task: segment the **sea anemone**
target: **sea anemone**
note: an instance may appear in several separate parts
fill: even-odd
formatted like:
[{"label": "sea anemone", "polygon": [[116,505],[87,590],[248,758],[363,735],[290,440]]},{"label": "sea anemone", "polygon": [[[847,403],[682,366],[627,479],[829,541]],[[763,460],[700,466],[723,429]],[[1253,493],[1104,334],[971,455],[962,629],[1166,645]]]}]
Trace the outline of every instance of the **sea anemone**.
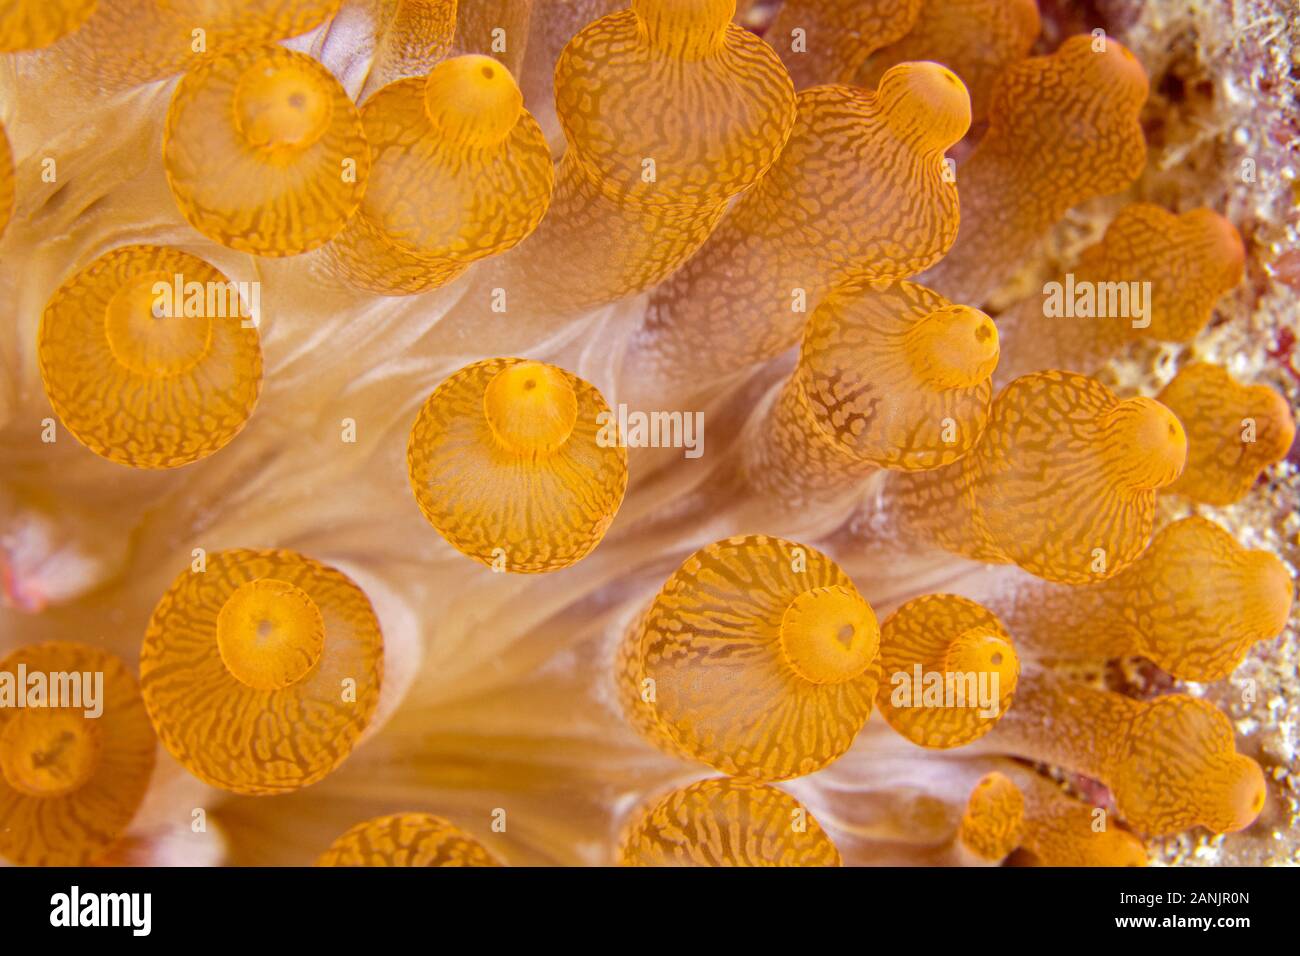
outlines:
[{"label": "sea anemone", "polygon": [[[1282,862],[1296,855],[1295,586],[1297,523],[1295,312],[1294,15],[1277,0],[1241,0],[1250,18],[1172,0],[1084,5],[1026,0],[576,0],[564,4],[390,0],[19,1],[0,4],[0,857],[19,864],[170,863],[378,865],[1114,865]],[[4,703],[22,672],[103,674],[103,709]]]}]

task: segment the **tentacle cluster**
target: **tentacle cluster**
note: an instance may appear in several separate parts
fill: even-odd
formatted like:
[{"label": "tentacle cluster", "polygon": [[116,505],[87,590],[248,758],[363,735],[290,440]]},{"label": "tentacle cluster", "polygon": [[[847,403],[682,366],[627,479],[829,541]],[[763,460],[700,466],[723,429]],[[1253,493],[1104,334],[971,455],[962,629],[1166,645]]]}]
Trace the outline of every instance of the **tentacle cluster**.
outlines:
[{"label": "tentacle cluster", "polygon": [[908,63],[888,71],[874,92],[847,86],[817,87],[800,94],[798,121],[776,164],[729,212],[701,250],[652,294],[644,325],[626,365],[629,373],[680,384],[698,377],[734,372],[779,354],[798,342],[807,318],[838,286],[852,280],[889,280],[916,274],[941,259],[958,232],[958,195],[942,154],[968,131],[970,102],[960,80],[948,69],[931,63]]},{"label": "tentacle cluster", "polygon": [[1064,41],[1054,54],[1019,61],[1003,71],[995,81],[989,107],[989,128],[969,158],[958,169],[957,179],[962,198],[962,228],[949,254],[923,281],[956,300],[981,305],[1026,257],[1048,229],[1071,208],[1088,199],[1120,191],[1135,179],[1145,164],[1146,146],[1138,116],[1149,92],[1145,69],[1125,46],[1108,37],[1073,36]]},{"label": "tentacle cluster", "polygon": [[[1012,381],[994,400],[987,428],[974,450],[958,462],[935,471],[897,476],[889,504],[906,533],[978,560],[1014,563],[1037,576],[1066,584],[1087,584],[1110,577],[1135,561],[1146,547],[1154,527],[1156,491],[1171,484],[1183,470],[1187,442],[1181,423],[1164,405],[1147,398],[1118,399],[1105,385],[1089,377],[1051,370]],[[1044,475],[1060,476],[1045,486]]]}]

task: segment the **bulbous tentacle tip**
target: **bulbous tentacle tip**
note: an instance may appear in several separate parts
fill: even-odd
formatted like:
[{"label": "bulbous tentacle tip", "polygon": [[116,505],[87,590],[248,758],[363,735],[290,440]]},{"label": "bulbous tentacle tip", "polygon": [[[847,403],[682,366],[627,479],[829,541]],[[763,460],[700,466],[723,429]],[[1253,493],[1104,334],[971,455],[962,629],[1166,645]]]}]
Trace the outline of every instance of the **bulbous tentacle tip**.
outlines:
[{"label": "bulbous tentacle tip", "polygon": [[484,414],[494,436],[508,450],[523,454],[550,454],[564,445],[572,434],[578,415],[578,399],[572,384],[558,369],[539,362],[523,362],[503,369],[492,378],[484,392]]},{"label": "bulbous tentacle tip", "polygon": [[999,336],[993,321],[980,310],[961,305],[952,305],[932,312],[908,332],[908,355],[920,379],[938,390],[973,388],[990,378],[997,365],[999,354]]},{"label": "bulbous tentacle tip", "polygon": [[261,578],[244,583],[226,599],[217,617],[216,638],[221,660],[231,674],[242,683],[257,690],[277,691],[292,685],[307,675],[320,659],[325,644],[325,625],[318,606],[306,592],[292,584],[273,578]]},{"label": "bulbous tentacle tip", "polygon": [[993,862],[1005,859],[1022,843],[1025,830],[1025,797],[1014,782],[1004,774],[994,771],[982,777],[971,791],[959,825],[957,837],[959,844],[967,851],[982,861]]},{"label": "bulbous tentacle tip", "polygon": [[1204,256],[1205,262],[1215,264],[1220,268],[1222,276],[1221,291],[1225,291],[1239,284],[1244,276],[1246,249],[1240,233],[1233,223],[1212,209],[1201,207],[1181,214],[1178,218],[1194,229],[1196,234],[1202,237],[1206,245]]},{"label": "bulbous tentacle tip", "polygon": [[786,660],[800,676],[814,684],[830,684],[841,683],[858,677],[874,662],[879,649],[879,629],[873,609],[854,591],[841,585],[811,589],[796,596],[786,608],[780,626],[781,649]]},{"label": "bulbous tentacle tip", "polygon": [[976,626],[961,633],[950,642],[943,658],[945,671],[964,674],[968,673],[996,675],[999,695],[1008,701],[1015,689],[1019,676],[1020,664],[1017,652],[1009,637],[997,628]]},{"label": "bulbous tentacle tip", "polygon": [[1117,482],[1132,491],[1146,491],[1159,489],[1171,484],[1182,474],[1187,459],[1188,447],[1187,436],[1181,421],[1168,407],[1153,399],[1138,395],[1122,401],[1106,413],[1103,427]]},{"label": "bulbous tentacle tip", "polygon": [[1125,738],[1109,780],[1120,810],[1136,829],[1156,835],[1171,833],[1199,825],[1217,834],[1249,827],[1264,807],[1267,787],[1262,770],[1254,760],[1236,751],[1233,725],[1229,718],[1207,701],[1175,693],[1142,705]]},{"label": "bulbous tentacle tip", "polygon": [[921,135],[924,146],[942,152],[960,140],[969,129],[971,121],[971,106],[969,93],[964,83],[955,73],[943,65],[926,60],[899,64],[889,69],[881,78],[877,93],[881,106],[890,122],[910,136]]},{"label": "bulbous tentacle tip", "polygon": [[694,553],[671,575],[636,625],[627,632],[619,663],[622,702],[636,728],[658,745],[713,766],[721,772],[754,780],[785,780],[822,769],[847,751],[869,716],[879,680],[876,649],[878,639],[874,613],[838,565],[812,548],[767,535],[726,538]]},{"label": "bulbous tentacle tip", "polygon": [[1267,797],[1267,786],[1263,771],[1257,762],[1243,755],[1234,754],[1224,775],[1227,781],[1223,791],[1224,797],[1222,832],[1231,832],[1244,829],[1252,824],[1264,809]]},{"label": "bulbous tentacle tip", "polygon": [[455,140],[476,145],[489,145],[501,142],[512,132],[523,110],[523,96],[512,74],[500,61],[484,55],[466,55],[443,61],[430,72],[425,83],[425,109],[434,127]]},{"label": "bulbous tentacle tip", "polygon": [[1281,634],[1289,620],[1296,592],[1295,582],[1284,562],[1274,554],[1264,551],[1250,551],[1245,554],[1244,574],[1247,584],[1243,595],[1242,618],[1256,623],[1260,639],[1269,639]]}]

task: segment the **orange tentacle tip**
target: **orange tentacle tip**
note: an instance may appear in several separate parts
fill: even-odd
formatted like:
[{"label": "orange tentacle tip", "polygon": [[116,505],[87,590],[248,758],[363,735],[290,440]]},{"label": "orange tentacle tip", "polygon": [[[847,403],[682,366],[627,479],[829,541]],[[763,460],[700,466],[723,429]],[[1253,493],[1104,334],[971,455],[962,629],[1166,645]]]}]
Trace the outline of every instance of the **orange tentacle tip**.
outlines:
[{"label": "orange tentacle tip", "polygon": [[678,752],[731,775],[760,780],[782,780],[816,771],[843,755],[868,718],[878,682],[879,630],[874,612],[841,569],[820,551],[782,539],[756,535],[722,540],[696,552],[666,582],[637,627],[629,630],[621,697],[632,724],[668,742]]},{"label": "orange tentacle tip", "polygon": [[428,291],[458,277],[472,262],[507,251],[533,232],[548,209],[554,178],[549,148],[538,124],[523,107],[522,96],[511,74],[500,62],[485,56],[467,55],[442,62],[425,77],[400,80],[378,91],[360,110],[372,162],[365,197],[343,231],[329,247],[342,274],[352,284],[377,294],[404,295]]},{"label": "orange tentacle tip", "polygon": [[[125,831],[144,798],[155,763],[156,741],[135,677],[119,659],[95,647],[73,642],[58,641],[21,647],[0,661],[0,856],[20,865],[80,866],[105,853]],[[15,695],[24,695],[21,708]]]},{"label": "orange tentacle tip", "polygon": [[206,236],[230,248],[262,256],[292,256],[315,249],[337,235],[361,203],[369,170],[369,151],[359,113],[336,78],[314,58],[279,46],[255,46],[203,61],[183,76],[171,98],[163,140],[164,171],[177,206],[188,222]]},{"label": "orange tentacle tip", "polygon": [[377,817],[355,825],[333,842],[315,865],[322,867],[494,867],[502,865],[477,840],[442,817],[420,812],[406,812]]},{"label": "orange tentacle tip", "polygon": [[1175,693],[1141,705],[1106,781],[1115,793],[1120,812],[1138,830],[1157,835],[1177,832],[1198,825],[1216,834],[1247,828],[1261,813],[1266,799],[1266,780],[1258,762],[1236,751],[1233,726],[1229,718],[1205,700]]},{"label": "orange tentacle tip", "polygon": [[838,866],[842,864],[839,852],[815,818],[797,800],[777,788],[760,783],[716,777],[676,789],[634,815],[622,834],[619,864],[625,866],[660,867],[739,867]]},{"label": "orange tentacle tip", "polygon": [[1285,564],[1270,552],[1243,548],[1229,532],[1205,518],[1191,517],[1174,523],[1158,533],[1137,563],[1099,586],[1103,612],[1094,625],[1128,637],[1134,652],[1143,655],[1174,676],[1184,680],[1213,681],[1229,676],[1256,642],[1276,637],[1283,631],[1291,611],[1296,587]]},{"label": "orange tentacle tip", "polygon": [[1019,675],[1019,659],[1013,643],[997,617],[973,601],[952,594],[934,594],[907,601],[886,619],[881,629],[881,680],[876,703],[889,726],[913,743],[923,747],[942,749],[964,746],[989,732],[1012,703]]},{"label": "orange tentacle tip", "polygon": [[437,387],[424,404],[411,431],[407,452],[408,473],[415,498],[424,516],[455,549],[498,571],[539,574],[571,566],[593,550],[611,525],[624,496],[628,479],[626,447],[611,435],[609,407],[595,387],[559,367],[516,358],[499,358],[474,363],[459,370]]},{"label": "orange tentacle tip", "polygon": [[141,683],[146,707],[164,745],[190,772],[211,785],[242,794],[281,794],[318,782],[344,761],[371,720],[378,702],[383,670],[383,642],[378,620],[364,591],[339,571],[292,551],[235,549],[208,554],[203,570],[187,570],[178,576],[153,610],[141,650]]},{"label": "orange tentacle tip", "polygon": [[798,374],[814,416],[814,425],[856,457],[899,470],[925,470],[949,464],[971,451],[984,430],[993,396],[991,374],[998,361],[999,339],[993,320],[978,310],[955,304],[928,289],[910,282],[899,282],[882,289],[867,282],[840,286],[812,315],[805,330]]},{"label": "orange tentacle tip", "polygon": [[38,357],[46,394],[63,424],[84,445],[109,460],[139,468],[175,468],[205,458],[235,439],[253,413],[260,391],[263,371],[257,313],[260,297],[254,283],[234,283],[204,260],[179,250],[156,246],[127,246],[110,251],[64,281],[44,309],[38,335]]},{"label": "orange tentacle tip", "polygon": [[1187,468],[1167,490],[1200,503],[1224,507],[1242,500],[1267,468],[1283,459],[1295,441],[1296,429],[1294,414],[1285,397],[1268,385],[1245,385],[1236,380],[1221,366],[1198,362],[1184,367],[1157,397],[1180,418],[1188,436]]},{"label": "orange tentacle tip", "polygon": [[994,771],[982,776],[970,793],[958,827],[957,842],[967,852],[981,862],[992,863],[1006,859],[1023,841],[1025,830],[1025,798],[1014,782],[1002,773]]}]

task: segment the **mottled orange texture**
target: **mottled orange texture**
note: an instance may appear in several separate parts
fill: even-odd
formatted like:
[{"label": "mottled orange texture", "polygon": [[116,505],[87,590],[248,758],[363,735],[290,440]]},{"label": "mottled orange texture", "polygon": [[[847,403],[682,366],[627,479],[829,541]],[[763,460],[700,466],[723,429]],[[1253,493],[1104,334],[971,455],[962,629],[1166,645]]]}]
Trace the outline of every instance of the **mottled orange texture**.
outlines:
[{"label": "mottled orange texture", "polygon": [[365,593],[343,573],[292,551],[236,549],[207,554],[205,569],[182,571],[155,607],[141,649],[141,685],[149,715],[164,745],[189,771],[208,784],[239,793],[255,795],[285,793],[321,780],[345,760],[373,715],[378,702],[383,669],[383,642],[377,618]]},{"label": "mottled orange texture", "polygon": [[442,62],[425,78],[403,79],[382,89],[362,106],[361,116],[372,159],[365,198],[340,235],[328,246],[333,266],[356,287],[379,294],[402,295],[428,291],[456,278],[474,261],[508,250],[534,230],[548,206],[553,183],[553,166],[545,139],[533,117],[523,109],[521,93],[506,68],[490,57],[469,55]]},{"label": "mottled orange texture", "polygon": [[315,865],[325,867],[493,867],[501,865],[478,841],[443,818],[428,813],[408,812],[378,817],[358,824],[339,837],[319,859]]},{"label": "mottled orange texture", "polygon": [[1232,722],[1207,701],[1180,694],[1139,701],[1060,678],[1046,671],[1028,670],[1021,677],[1015,703],[987,739],[989,746],[1013,755],[1061,767],[1101,781],[1110,789],[1122,818],[1143,834],[1166,835],[1200,825],[1215,833],[1239,830],[1253,823],[1265,802],[1265,778],[1257,762],[1236,752]]},{"label": "mottled orange texture", "polygon": [[15,194],[15,172],[12,151],[4,127],[0,123],[0,238],[2,238],[13,211]]},{"label": "mottled orange texture", "polygon": [[[365,100],[371,92],[401,79],[426,75],[451,51],[460,5],[456,0],[381,0],[380,9],[383,22],[375,41],[375,50],[359,101]],[[462,6],[470,8],[480,4],[483,0],[467,0]]]},{"label": "mottled orange texture", "polygon": [[775,356],[798,343],[808,316],[835,287],[851,280],[888,280],[915,274],[939,260],[957,236],[959,216],[958,189],[947,174],[943,153],[963,136],[969,126],[969,103],[964,87],[952,72],[936,64],[905,64],[887,72],[875,92],[842,86],[813,88],[799,96],[799,118],[787,148],[767,175],[735,204],[703,249],[652,294],[646,320],[625,363],[627,374],[676,383],[737,371]]},{"label": "mottled orange texture", "polygon": [[1022,795],[1024,806],[1024,821],[1022,847],[1027,864],[1052,867],[1139,867],[1147,865],[1147,852],[1141,840],[1107,816],[1104,809],[1090,806],[1067,795],[1058,784],[1026,768],[1015,766],[1006,769]]},{"label": "mottled orange texture", "polygon": [[[797,89],[832,83],[853,83],[861,67],[874,52],[901,39],[917,23],[924,0],[784,0],[765,36],[781,56]],[[879,75],[869,83],[857,84],[875,88]],[[928,57],[908,57],[903,59],[932,59]]]},{"label": "mottled orange texture", "polygon": [[203,61],[183,77],[172,95],[163,140],[164,171],[175,201],[187,221],[206,236],[230,248],[263,256],[291,256],[319,247],[338,233],[361,202],[369,169],[369,152],[358,111],[334,76],[314,58],[277,46],[258,46]]},{"label": "mottled orange texture", "polygon": [[42,48],[77,29],[94,13],[97,0],[0,0],[0,53]]},{"label": "mottled orange texture", "polygon": [[991,373],[998,360],[998,333],[992,320],[981,311],[954,304],[926,288],[903,281],[886,286],[861,282],[839,286],[808,320],[797,370],[771,399],[758,424],[758,433],[745,445],[750,485],[790,502],[850,490],[877,467],[921,471],[947,464],[969,452],[984,429],[992,398]]},{"label": "mottled orange texture", "polygon": [[856,84],[868,87],[875,86],[885,71],[896,64],[911,61],[934,61],[949,67],[962,79],[970,94],[973,122],[985,119],[995,81],[1005,68],[1027,57],[1041,27],[1036,0],[923,0],[914,25],[905,36],[874,53],[857,74]]},{"label": "mottled orange texture", "polygon": [[[1245,250],[1239,233],[1225,218],[1204,207],[1176,215],[1149,203],[1128,204],[1110,224],[1101,241],[1086,249],[1067,274],[1058,275],[1042,294],[1029,297],[997,317],[1007,343],[997,374],[999,382],[1045,368],[1067,368],[1091,374],[1132,344],[1143,341],[1190,342],[1209,322],[1218,299],[1242,280]],[[1066,294],[1074,288],[1072,300]]]},{"label": "mottled orange texture", "polygon": [[[986,734],[1006,712],[1014,697],[1020,665],[1012,640],[997,617],[977,603],[952,594],[926,595],[906,602],[887,618],[881,628],[880,683],[875,699],[881,714],[893,729],[913,743],[928,748],[944,749],[962,746]],[[926,689],[938,674],[939,692],[933,700]],[[980,695],[987,692],[993,713],[984,709]],[[953,697],[948,697],[947,686],[952,687]]]},{"label": "mottled orange texture", "polygon": [[1204,505],[1225,506],[1242,500],[1267,468],[1285,458],[1296,437],[1295,417],[1284,396],[1270,386],[1240,384],[1222,367],[1206,363],[1194,363],[1183,368],[1157,397],[1180,418],[1188,436],[1187,466],[1178,480],[1167,489],[1169,493],[1179,494]]},{"label": "mottled orange texture", "polygon": [[1074,588],[1029,579],[1008,594],[991,602],[1020,642],[1041,657],[1065,660],[1098,660],[1141,654],[1179,679],[1206,682],[1225,678],[1239,665],[1253,644],[1280,635],[1289,618],[1295,587],[1284,563],[1270,552],[1245,549],[1225,530],[1205,518],[1191,517],[1175,522],[1158,533],[1136,562],[1107,581]]},{"label": "mottled orange texture", "polygon": [[1021,792],[1011,780],[1002,773],[994,771],[983,776],[971,791],[958,827],[957,843],[964,851],[982,862],[991,863],[1003,860],[1021,844],[1025,827],[1025,801]]},{"label": "mottled orange texture", "polygon": [[[251,311],[234,283],[207,262],[179,250],[157,246],[127,246],[110,251],[64,281],[45,307],[38,335],[38,356],[46,394],[64,426],[93,452],[115,462],[141,468],[172,468],[192,463],[221,449],[243,430],[257,402],[263,377],[258,328],[240,310]],[[175,292],[179,277],[182,295]]]},{"label": "mottled orange texture", "polygon": [[845,752],[869,716],[878,681],[879,630],[873,610],[834,562],[816,550],[778,538],[756,535],[724,539],[694,553],[667,581],[641,619],[627,632],[619,663],[619,695],[631,723],[656,744],[732,775],[761,780],[783,780],[821,769]]},{"label": "mottled orange texture", "polygon": [[[20,665],[29,677],[39,672],[53,688],[53,675],[79,675],[80,681],[94,681],[102,673],[101,714],[88,716],[89,703],[84,692],[79,706],[48,706],[57,702],[47,695],[43,704],[34,708],[29,694],[26,708],[0,707],[0,855],[18,865],[82,866],[108,849],[126,829],[144,797],[155,763],[156,741],[134,676],[118,658],[89,645],[59,641],[21,647],[0,662],[0,671],[17,683]],[[29,687],[17,686],[17,693],[28,693]],[[84,691],[94,692],[93,685],[83,683]],[[57,703],[78,703],[62,697]]]},{"label": "mottled orange texture", "polygon": [[592,385],[557,367],[513,357],[481,361],[463,368],[439,385],[422,407],[410,435],[407,454],[410,483],[423,515],[454,548],[496,570],[531,574],[552,571],[574,564],[593,550],[609,528],[622,501],[627,485],[627,452],[615,438],[609,441],[609,405]]},{"label": "mottled orange texture", "polygon": [[623,830],[619,865],[659,867],[733,867],[840,866],[840,855],[815,818],[797,800],[780,790],[765,784],[715,777],[675,789],[654,804],[640,810]]},{"label": "mottled orange texture", "polygon": [[74,74],[91,80],[95,86],[114,90],[150,82],[186,71],[209,57],[237,52],[241,48],[300,35],[321,24],[338,10],[341,0],[114,0],[99,0],[89,21],[81,28],[51,47],[51,54],[70,68]]},{"label": "mottled orange texture", "polygon": [[535,234],[484,280],[507,291],[512,307],[543,318],[607,303],[651,287],[675,269],[703,243],[732,198],[758,180],[783,148],[795,117],[794,89],[774,52],[758,38],[731,22],[734,0],[635,0],[631,8],[602,18],[584,28],[567,44],[555,68],[556,108],[568,145],[561,163],[551,210]]},{"label": "mottled orange texture", "polygon": [[1129,50],[1113,39],[1085,35],[1068,38],[1053,55],[1022,60],[1006,69],[995,82],[989,110],[989,128],[972,154],[957,170],[957,185],[963,202],[960,235],[946,257],[923,281],[957,301],[980,305],[1028,259],[1041,238],[1069,209],[1089,199],[1118,192],[1131,183],[1145,166],[1146,147],[1138,117],[1149,90],[1145,70]]},{"label": "mottled orange texture", "polygon": [[928,541],[975,560],[1014,563],[1039,577],[1068,584],[1087,584],[1108,578],[1136,560],[1148,543],[1154,524],[1156,491],[1169,485],[1181,473],[1186,455],[1186,438],[1177,417],[1160,403],[1141,397],[1120,400],[1109,388],[1092,378],[1061,371],[1046,371],[1015,379],[995,399],[986,429],[972,453],[955,463],[935,471],[895,475],[888,491],[888,508],[902,533],[913,540]]}]

